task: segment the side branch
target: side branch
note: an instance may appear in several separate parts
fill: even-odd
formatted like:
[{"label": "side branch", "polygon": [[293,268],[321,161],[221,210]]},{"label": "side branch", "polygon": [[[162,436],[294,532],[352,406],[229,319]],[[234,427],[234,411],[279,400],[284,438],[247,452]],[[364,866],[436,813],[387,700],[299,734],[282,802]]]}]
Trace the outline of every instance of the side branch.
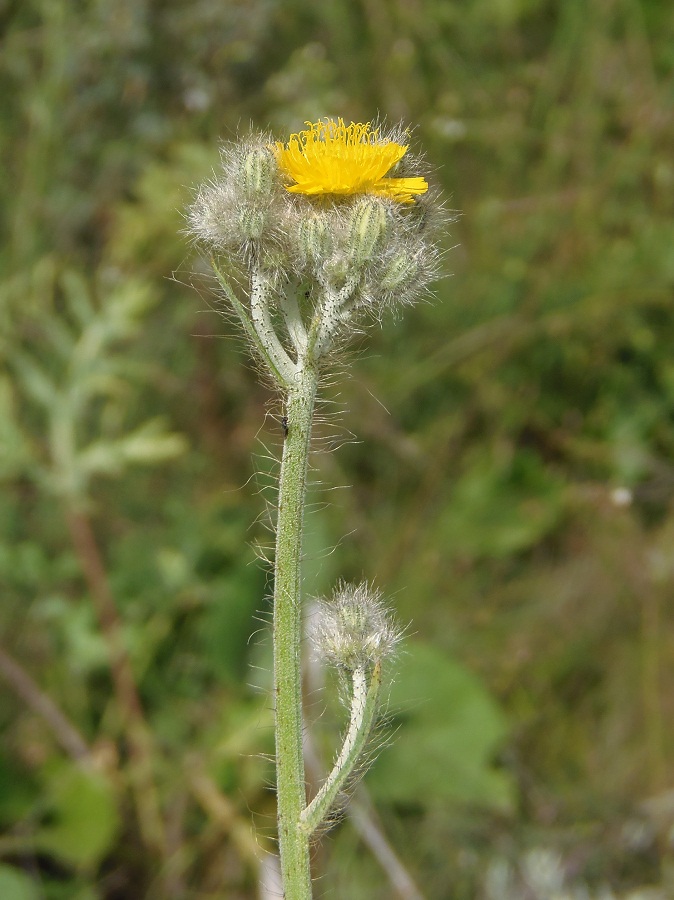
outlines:
[{"label": "side branch", "polygon": [[258,269],[253,269],[251,276],[251,288],[250,299],[252,324],[264,349],[265,359],[270,360],[275,375],[280,376],[281,384],[286,387],[293,381],[298,372],[298,367],[290,358],[282,344],[272,324],[268,299],[266,295],[267,287],[264,276]]},{"label": "side branch", "polygon": [[215,260],[211,257],[211,263],[221,288],[238,317],[245,332],[252,345],[267,366],[280,387],[287,389],[294,378],[296,373],[296,367],[287,354],[277,338],[274,346],[278,345],[280,352],[271,347],[269,341],[263,341],[259,331],[245,307],[241,302],[222,272],[218,268]]},{"label": "side branch", "polygon": [[353,687],[350,716],[350,723],[342,747],[331,772],[313,800],[302,812],[300,819],[300,828],[306,835],[311,835],[327,817],[337,797],[353,771],[368,739],[375,716],[379,691],[381,684],[381,663],[377,662],[372,669],[368,686],[368,675],[362,666],[353,671]]},{"label": "side branch", "polygon": [[324,281],[321,282],[324,289],[324,298],[314,318],[309,339],[309,347],[314,358],[319,358],[328,351],[337,330],[344,320],[348,303],[352,298],[357,287],[359,279],[357,275],[350,275],[341,289],[337,291],[328,283]]}]

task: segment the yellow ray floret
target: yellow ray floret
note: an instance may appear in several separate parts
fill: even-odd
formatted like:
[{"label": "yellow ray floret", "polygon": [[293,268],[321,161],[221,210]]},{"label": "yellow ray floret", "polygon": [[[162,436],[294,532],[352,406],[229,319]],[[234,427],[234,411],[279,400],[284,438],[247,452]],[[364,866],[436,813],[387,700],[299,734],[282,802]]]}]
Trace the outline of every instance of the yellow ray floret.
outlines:
[{"label": "yellow ray floret", "polygon": [[386,174],[407,152],[408,146],[380,138],[378,129],[373,130],[370,123],[352,123],[347,126],[341,119],[306,123],[308,129],[291,135],[287,143],[277,142],[274,147],[279,167],[295,183],[287,187],[288,192],[312,195],[332,194],[337,195],[374,194],[389,198],[400,203],[413,203],[413,196],[425,193],[429,186],[423,177],[387,178]]}]

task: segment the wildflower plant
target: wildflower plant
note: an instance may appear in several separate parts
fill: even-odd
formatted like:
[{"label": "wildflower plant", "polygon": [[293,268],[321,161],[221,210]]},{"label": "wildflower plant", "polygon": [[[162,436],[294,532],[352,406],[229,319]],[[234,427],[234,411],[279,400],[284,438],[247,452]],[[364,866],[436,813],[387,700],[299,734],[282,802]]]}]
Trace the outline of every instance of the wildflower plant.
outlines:
[{"label": "wildflower plant", "polygon": [[383,660],[394,651],[400,635],[380,595],[366,585],[340,585],[331,600],[319,602],[315,653],[337,667],[350,683],[350,720],[336,763],[314,799],[307,804],[302,743],[301,662],[302,607],[301,598],[301,556],[308,459],[317,393],[321,376],[334,353],[367,321],[377,321],[390,309],[416,300],[436,273],[438,254],[435,236],[439,205],[409,148],[408,133],[399,128],[387,132],[381,127],[329,119],[307,124],[307,128],[282,143],[262,134],[223,147],[221,172],[200,190],[189,212],[190,232],[210,249],[213,268],[225,298],[233,308],[265,373],[282,396],[284,439],[277,503],[273,611],[274,680],[278,831],[284,894],[290,900],[311,898],[310,839],[328,815],[358,761],[376,715]]}]

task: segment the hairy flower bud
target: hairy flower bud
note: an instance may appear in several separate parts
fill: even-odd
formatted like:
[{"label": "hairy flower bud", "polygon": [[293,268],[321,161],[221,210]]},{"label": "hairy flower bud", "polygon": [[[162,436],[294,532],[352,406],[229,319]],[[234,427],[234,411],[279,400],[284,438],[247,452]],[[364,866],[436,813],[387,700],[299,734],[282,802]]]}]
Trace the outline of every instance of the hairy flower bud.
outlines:
[{"label": "hairy flower bud", "polygon": [[334,238],[330,230],[329,223],[326,216],[319,213],[312,214],[308,213],[301,219],[297,234],[297,241],[301,256],[313,265],[321,264],[330,253]]},{"label": "hairy flower bud", "polygon": [[242,142],[226,144],[221,149],[221,170],[212,181],[201,187],[189,211],[189,221],[192,232],[201,240],[222,251],[226,251],[233,257],[248,261],[259,253],[261,242],[273,240],[277,236],[282,218],[284,191],[275,157],[265,141],[264,135],[259,135]]},{"label": "hairy flower bud", "polygon": [[392,255],[386,262],[379,280],[379,285],[382,291],[389,293],[405,288],[412,281],[419,271],[419,259],[402,248]]},{"label": "hairy flower bud", "polygon": [[241,206],[238,217],[238,230],[243,241],[255,241],[259,240],[263,233],[267,222],[267,211],[252,203],[248,203]]},{"label": "hairy flower bud", "polygon": [[390,217],[386,203],[375,197],[369,197],[362,200],[355,206],[349,222],[348,248],[351,264],[358,269],[370,262],[378,249],[385,241],[390,229]]},{"label": "hairy flower bud", "polygon": [[334,253],[325,261],[324,272],[329,282],[334,285],[341,286],[352,271],[349,258],[340,249]]},{"label": "hairy flower bud", "polygon": [[268,198],[273,189],[275,181],[278,177],[278,169],[275,157],[267,147],[254,147],[243,157],[239,175],[242,192],[251,200]]},{"label": "hairy flower bud", "polygon": [[330,601],[319,601],[313,632],[316,654],[318,658],[324,659],[342,669],[354,670],[360,668],[368,668],[392,654],[401,637],[401,633],[394,623],[391,613],[382,599],[381,594],[365,583],[355,586],[341,583]]}]

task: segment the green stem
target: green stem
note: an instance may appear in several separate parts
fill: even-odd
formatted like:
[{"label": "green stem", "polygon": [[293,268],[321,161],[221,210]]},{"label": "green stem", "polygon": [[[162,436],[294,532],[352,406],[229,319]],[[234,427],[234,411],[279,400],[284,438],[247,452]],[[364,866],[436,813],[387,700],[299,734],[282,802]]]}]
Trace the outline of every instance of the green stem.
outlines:
[{"label": "green stem", "polygon": [[346,305],[353,295],[358,283],[358,275],[352,275],[347,278],[345,284],[338,292],[328,282],[324,286],[324,297],[316,313],[309,338],[308,346],[314,358],[321,358],[329,349],[339,326],[343,323]]},{"label": "green stem", "polygon": [[308,336],[303,321],[294,287],[289,283],[283,290],[280,297],[280,306],[283,316],[288,334],[299,358],[306,354],[308,342]]},{"label": "green stem", "polygon": [[269,287],[268,281],[259,269],[254,268],[251,273],[250,308],[251,320],[259,338],[274,366],[276,376],[279,372],[284,382],[287,387],[297,372],[297,368],[288,355],[275,330],[270,311],[269,300],[267,295]]},{"label": "green stem", "polygon": [[308,457],[318,376],[314,366],[306,361],[288,392],[286,412],[287,430],[283,453],[279,488],[275,567],[273,641],[274,649],[275,723],[278,825],[281,865],[285,900],[310,900],[312,895],[309,853],[309,836],[300,829],[300,818],[306,803],[306,794],[302,740],[301,656],[301,554]]},{"label": "green stem", "polygon": [[253,280],[253,286],[251,290],[251,312],[244,307],[224,275],[218,268],[213,257],[211,263],[221,288],[238,316],[244,330],[252,345],[267,365],[277,384],[286,389],[296,374],[297,370],[278,340],[268,320],[268,311],[265,317],[259,312],[260,290],[258,280]]},{"label": "green stem", "polygon": [[371,671],[368,685],[368,675],[363,667],[355,669],[352,674],[353,684],[349,727],[345,736],[341,750],[331,772],[313,800],[302,813],[300,825],[303,832],[310,835],[325,821],[339,793],[352,773],[368,739],[376,712],[378,695],[381,682],[381,663],[377,662]]}]

